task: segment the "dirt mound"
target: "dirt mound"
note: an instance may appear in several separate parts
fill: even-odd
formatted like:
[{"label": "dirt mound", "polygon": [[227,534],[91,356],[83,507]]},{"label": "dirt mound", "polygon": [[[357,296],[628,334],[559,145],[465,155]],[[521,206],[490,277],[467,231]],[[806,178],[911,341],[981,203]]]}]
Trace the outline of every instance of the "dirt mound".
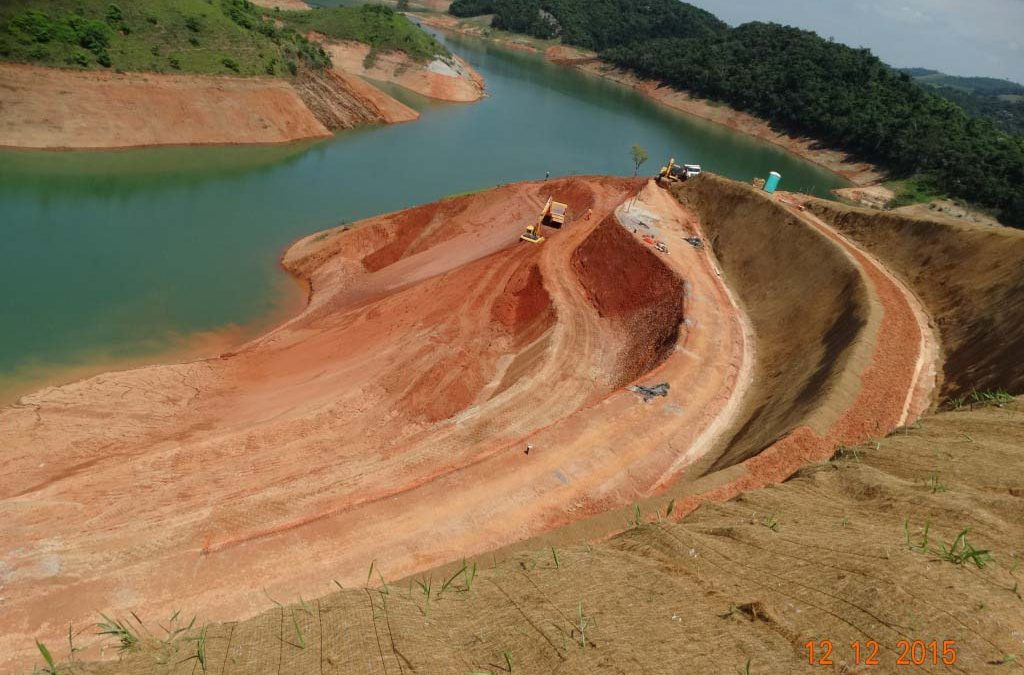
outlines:
[{"label": "dirt mound", "polygon": [[[604,542],[574,547],[536,548],[513,555],[485,556],[414,578],[335,592],[321,598],[272,609],[246,622],[209,625],[204,642],[208,673],[343,673],[359,662],[367,672],[498,672],[565,673],[621,672],[678,673],[680,662],[693,672],[719,673],[872,672],[996,673],[1019,672],[1020,628],[1024,623],[1018,566],[1024,536],[1020,476],[1024,474],[1024,405],[1014,404],[928,417],[918,426],[806,469],[785,484],[752,492],[726,503],[708,504],[678,524],[657,519]],[[83,675],[145,675],[168,672],[159,663],[176,663],[195,656],[197,629],[163,645],[153,640],[118,664],[90,664],[77,670]],[[967,543],[994,556],[981,567],[942,555],[967,527]],[[816,660],[825,657],[826,639],[832,645],[831,665],[809,665],[806,643],[813,640]]]},{"label": "dirt mound", "polygon": [[1024,393],[1024,368],[1007,366],[1019,362],[1024,347],[1024,232],[1008,228],[976,225],[939,218],[918,218],[869,211],[811,199],[807,207],[882,261],[912,288],[934,319],[944,353],[941,395],[945,398],[964,396],[976,391],[1003,389],[1015,394]]},{"label": "dirt mound", "polygon": [[[611,319],[622,336],[625,344],[616,366],[617,376],[615,386],[631,382],[663,361],[675,347],[684,317],[684,280],[661,262],[656,253],[634,239],[613,216],[602,222],[573,255],[572,264],[588,292],[588,296],[601,317]],[[608,250],[618,250],[618,255],[613,258],[607,255]]]}]

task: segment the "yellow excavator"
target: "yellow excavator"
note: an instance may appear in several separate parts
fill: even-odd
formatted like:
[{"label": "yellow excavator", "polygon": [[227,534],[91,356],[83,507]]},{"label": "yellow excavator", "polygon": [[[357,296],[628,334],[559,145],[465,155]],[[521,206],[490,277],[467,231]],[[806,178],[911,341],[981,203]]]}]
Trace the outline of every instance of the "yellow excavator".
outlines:
[{"label": "yellow excavator", "polygon": [[659,184],[663,181],[669,182],[676,181],[684,181],[701,173],[702,169],[700,165],[692,164],[688,164],[680,165],[675,162],[674,158],[670,158],[668,164],[662,167],[656,179]]},{"label": "yellow excavator", "polygon": [[540,233],[543,224],[562,226],[565,222],[568,205],[559,202],[555,202],[552,197],[549,197],[536,222],[527,226],[526,231],[520,238],[525,241],[538,244],[546,240]]}]

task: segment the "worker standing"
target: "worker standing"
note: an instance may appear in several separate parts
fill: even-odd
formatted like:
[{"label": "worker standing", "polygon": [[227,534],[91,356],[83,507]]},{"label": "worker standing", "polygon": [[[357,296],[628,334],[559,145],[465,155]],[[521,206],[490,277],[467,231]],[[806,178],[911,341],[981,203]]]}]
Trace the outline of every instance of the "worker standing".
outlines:
[{"label": "worker standing", "polygon": [[545,181],[547,181],[550,175],[550,173],[548,170],[545,174]]}]

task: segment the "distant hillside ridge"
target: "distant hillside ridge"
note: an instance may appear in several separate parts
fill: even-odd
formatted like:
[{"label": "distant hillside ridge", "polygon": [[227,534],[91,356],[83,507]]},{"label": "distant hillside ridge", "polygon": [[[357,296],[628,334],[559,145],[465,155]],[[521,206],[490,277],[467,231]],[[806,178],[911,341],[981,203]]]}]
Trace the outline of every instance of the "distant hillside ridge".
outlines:
[{"label": "distant hillside ridge", "polygon": [[1005,79],[977,76],[953,76],[934,70],[922,68],[900,68],[899,71],[907,74],[919,82],[937,87],[944,86],[961,89],[976,94],[988,96],[1011,95],[1024,95],[1024,85]]},{"label": "distant hillside ridge", "polygon": [[984,77],[962,77],[948,75],[937,71],[920,68],[905,68],[899,70],[914,78],[918,83],[929,87],[937,94],[961,107],[970,116],[988,120],[998,128],[1009,133],[1024,134],[1024,86],[1008,80]]}]

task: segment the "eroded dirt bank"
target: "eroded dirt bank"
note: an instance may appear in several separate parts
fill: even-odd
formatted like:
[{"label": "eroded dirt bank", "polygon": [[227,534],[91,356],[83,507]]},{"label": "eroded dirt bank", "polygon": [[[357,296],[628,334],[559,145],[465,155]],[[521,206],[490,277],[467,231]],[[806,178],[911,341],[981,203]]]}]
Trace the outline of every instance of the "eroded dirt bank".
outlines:
[{"label": "eroded dirt bank", "polygon": [[[97,609],[161,618],[184,606],[206,619],[237,619],[261,611],[270,596],[319,595],[334,578],[347,585],[363,580],[371,560],[386,578],[400,577],[464,555],[490,550],[606,509],[630,503],[697,458],[734,407],[749,358],[742,318],[705,251],[676,245],[670,255],[658,254],[623,229],[613,211],[644,185],[642,180],[589,178],[516,185],[430,204],[308,237],[289,249],[283,264],[311,284],[311,302],[302,314],[273,332],[219,359],[111,373],[29,396],[0,412],[0,446],[7,469],[0,479],[0,509],[7,525],[0,534],[5,586],[0,628],[0,666],[10,667],[31,657],[34,636],[55,642],[68,624],[90,625]],[[569,203],[570,222],[540,247],[517,241],[549,194]],[[648,185],[639,203],[659,214],[660,228],[680,238],[695,231],[696,218],[659,190]],[[669,397],[648,403],[620,387],[638,372],[622,354],[638,355],[656,378],[674,383]],[[600,270],[625,269],[628,283],[608,285]]]},{"label": "eroded dirt bank", "polygon": [[484,80],[471,66],[456,55],[446,58],[438,57],[428,63],[418,63],[402,52],[387,52],[376,54],[368,61],[371,47],[364,43],[349,41],[333,42],[314,34],[309,37],[318,39],[331,57],[335,69],[347,73],[377,80],[391,82],[424,96],[439,100],[457,102],[470,102],[480,100],[484,95]]},{"label": "eroded dirt bank", "polygon": [[941,395],[945,398],[968,396],[974,391],[1005,390],[1014,394],[1024,393],[1024,367],[1020,366],[1024,345],[1024,233],[1012,228],[981,225],[939,217],[912,217],[845,206],[823,200],[807,199],[807,206],[840,232],[874,255],[911,287],[934,319],[944,352]]},{"label": "eroded dirt bank", "polygon": [[416,113],[365,84],[335,74],[310,76],[293,86],[285,80],[130,73],[82,72],[3,63],[0,67],[0,147],[51,149],[90,149],[164,145],[275,143],[330,136],[331,131],[368,123],[414,120]]}]

